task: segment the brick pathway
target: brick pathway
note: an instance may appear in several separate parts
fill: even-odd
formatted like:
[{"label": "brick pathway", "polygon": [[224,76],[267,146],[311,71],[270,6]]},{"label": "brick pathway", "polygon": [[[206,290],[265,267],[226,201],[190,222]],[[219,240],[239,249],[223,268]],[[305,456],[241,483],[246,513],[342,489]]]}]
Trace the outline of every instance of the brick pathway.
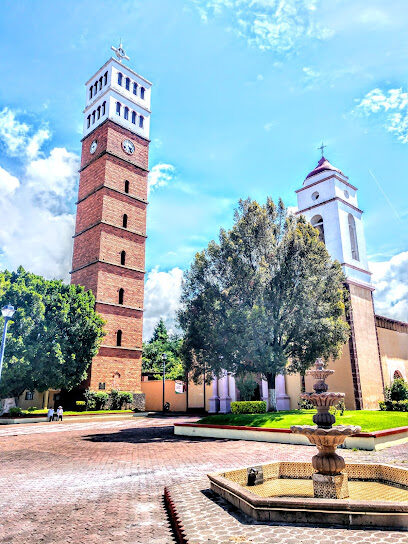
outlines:
[{"label": "brick pathway", "polygon": [[[265,462],[275,459],[310,459],[313,453],[312,447],[225,440],[195,439],[173,436],[172,423],[188,418],[148,418],[136,420],[74,423],[58,425],[48,424],[25,425],[0,429],[0,543],[28,542],[39,543],[134,543],[167,544],[173,542],[162,500],[164,486],[201,481],[207,472]],[[346,459],[390,462],[403,465],[408,458],[408,445],[401,445],[378,452],[355,452],[344,450]],[[314,544],[330,541],[331,537],[325,530],[317,530],[313,536]],[[302,528],[293,528],[293,542],[301,543],[306,531]],[[273,539],[264,542],[282,542],[277,531]],[[372,536],[364,541],[372,543],[376,541]],[[408,544],[407,535],[403,543]]]}]

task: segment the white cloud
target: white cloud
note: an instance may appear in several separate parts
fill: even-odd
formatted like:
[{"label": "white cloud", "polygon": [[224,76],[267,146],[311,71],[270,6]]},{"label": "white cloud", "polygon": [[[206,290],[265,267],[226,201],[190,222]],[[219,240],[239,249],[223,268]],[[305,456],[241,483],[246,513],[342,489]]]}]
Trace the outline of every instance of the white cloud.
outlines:
[{"label": "white cloud", "polygon": [[149,174],[148,184],[149,192],[151,192],[160,187],[166,186],[169,182],[173,180],[174,178],[175,169],[173,165],[164,163],[159,163],[152,168]]},{"label": "white cloud", "polygon": [[163,318],[170,333],[178,332],[175,319],[176,313],[180,306],[180,300],[183,272],[180,268],[176,267],[167,272],[161,271],[156,267],[147,274],[145,285],[144,320],[144,326],[143,335],[145,340],[149,340],[153,332],[154,328],[161,317]]},{"label": "white cloud", "polygon": [[14,112],[7,110],[7,114],[0,118],[0,139],[5,145],[10,155],[14,155],[21,146],[28,143],[31,151],[25,151],[23,158],[23,172],[19,179],[0,167],[0,212],[4,225],[0,230],[0,266],[14,269],[21,264],[31,271],[49,278],[62,278],[68,281],[72,254],[72,236],[74,228],[74,215],[71,211],[72,198],[75,194],[79,159],[75,154],[69,152],[64,148],[53,148],[46,157],[41,152],[41,146],[48,137],[48,131],[38,130],[33,137],[27,138],[27,134],[33,132],[31,127],[16,120]]},{"label": "white cloud", "polygon": [[319,0],[192,0],[197,9],[202,20],[207,23],[211,17],[229,16],[228,28],[247,41],[248,44],[264,51],[271,50],[281,54],[285,54],[294,51],[307,39],[326,40],[334,34],[333,30],[321,25],[316,8]]},{"label": "white cloud", "polygon": [[354,113],[366,116],[377,116],[387,131],[393,133],[401,143],[408,143],[408,93],[400,89],[391,89],[384,91],[378,88],[375,88],[367,93],[358,103]]},{"label": "white cloud", "polygon": [[42,145],[51,135],[47,127],[39,128],[34,134],[31,126],[25,123],[17,120],[15,112],[6,107],[0,113],[0,138],[3,142],[9,155],[14,156],[21,154],[26,156],[31,159],[37,156]]},{"label": "white cloud", "polygon": [[265,124],[263,128],[267,132],[271,131],[273,127],[274,127],[278,124],[274,121],[273,121]]},{"label": "white cloud", "polygon": [[403,321],[408,321],[408,250],[393,256],[390,260],[381,262],[370,262],[370,268],[373,273],[372,279],[376,290],[374,293],[375,309],[377,314]]},{"label": "white cloud", "polygon": [[314,70],[310,67],[303,67],[302,70],[307,78],[312,79],[314,79],[320,77],[320,73]]}]

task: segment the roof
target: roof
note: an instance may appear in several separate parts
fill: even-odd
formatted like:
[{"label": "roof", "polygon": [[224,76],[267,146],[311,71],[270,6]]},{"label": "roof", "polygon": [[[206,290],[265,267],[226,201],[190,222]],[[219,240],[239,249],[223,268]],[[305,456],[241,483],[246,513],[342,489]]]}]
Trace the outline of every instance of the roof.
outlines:
[{"label": "roof", "polygon": [[306,177],[305,179],[307,179],[311,177],[324,171],[332,171],[340,173],[342,176],[346,177],[341,170],[335,167],[323,156],[322,156],[317,165]]}]

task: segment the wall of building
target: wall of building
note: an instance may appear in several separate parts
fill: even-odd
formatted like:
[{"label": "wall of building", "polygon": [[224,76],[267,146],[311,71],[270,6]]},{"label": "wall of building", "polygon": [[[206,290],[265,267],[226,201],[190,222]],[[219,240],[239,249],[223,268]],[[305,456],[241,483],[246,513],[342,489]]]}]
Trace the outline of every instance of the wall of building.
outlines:
[{"label": "wall of building", "polygon": [[395,371],[399,371],[404,379],[408,381],[408,324],[400,324],[384,318],[377,317],[377,330],[385,385],[389,385],[393,378]]},{"label": "wall of building", "polygon": [[[145,406],[147,411],[162,411],[162,380],[150,380],[141,382],[141,387],[142,391],[145,395]],[[175,393],[175,381],[171,380],[165,380],[165,402],[170,402],[170,411],[186,411],[187,407],[187,392],[181,394]],[[188,389],[188,407],[191,409],[202,409],[204,405],[204,397],[203,384],[195,384],[190,381]],[[209,400],[212,390],[211,385],[206,385],[206,410],[209,410]]]}]

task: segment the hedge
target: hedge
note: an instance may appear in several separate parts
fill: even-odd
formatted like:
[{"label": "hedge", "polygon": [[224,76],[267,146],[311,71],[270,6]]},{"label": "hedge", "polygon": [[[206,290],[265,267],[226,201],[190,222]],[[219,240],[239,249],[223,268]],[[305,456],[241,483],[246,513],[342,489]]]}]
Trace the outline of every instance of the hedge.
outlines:
[{"label": "hedge", "polygon": [[379,403],[380,409],[382,411],[399,411],[408,412],[408,399],[406,400],[398,400],[400,401],[392,400],[394,401],[389,400],[384,402],[383,401]]},{"label": "hedge", "polygon": [[247,414],[266,413],[267,406],[265,401],[236,401],[231,403],[231,412],[234,414]]}]

